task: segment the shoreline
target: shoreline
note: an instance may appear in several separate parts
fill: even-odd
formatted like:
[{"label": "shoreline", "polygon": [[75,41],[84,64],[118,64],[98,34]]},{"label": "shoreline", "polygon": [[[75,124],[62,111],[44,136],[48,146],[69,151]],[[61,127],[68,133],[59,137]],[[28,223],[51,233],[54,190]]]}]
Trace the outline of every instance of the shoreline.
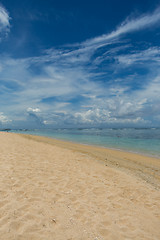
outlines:
[{"label": "shoreline", "polygon": [[9,132],[11,133],[26,135],[41,137],[52,139],[64,142],[68,142],[87,146],[97,147],[107,149],[118,151],[129,153],[131,153],[144,156],[146,157],[150,157],[152,158],[159,159],[160,161],[160,155],[156,155],[150,154],[149,153],[145,154],[144,152],[139,152],[135,150],[135,151],[133,150],[125,149],[113,147],[104,146],[97,144],[88,143],[84,143],[79,141],[73,141],[68,139],[66,140],[67,139],[53,137],[42,135],[26,133],[21,133],[14,131],[16,132]]},{"label": "shoreline", "polygon": [[104,240],[109,239],[113,240],[117,239],[122,240],[129,239],[156,240],[160,239],[160,230],[159,226],[160,214],[160,194],[159,187],[160,181],[157,170],[160,171],[159,160],[134,154],[96,147],[61,141],[44,137],[0,132],[0,166],[2,173],[0,176],[0,234],[2,239],[33,240],[52,240],[53,238],[57,240],[69,240],[73,239],[80,240]]},{"label": "shoreline", "polygon": [[[155,157],[141,154],[133,152],[130,152],[124,151],[120,149],[116,149],[108,148],[100,146],[85,144],[75,142],[48,137],[44,136],[14,133],[28,139],[31,139],[39,142],[45,142],[45,143],[68,149],[86,154],[94,158],[98,161],[110,167],[113,167],[117,169],[134,175],[137,177],[139,177],[150,184],[159,189],[160,189],[160,159]],[[117,156],[118,153],[118,158]]]}]

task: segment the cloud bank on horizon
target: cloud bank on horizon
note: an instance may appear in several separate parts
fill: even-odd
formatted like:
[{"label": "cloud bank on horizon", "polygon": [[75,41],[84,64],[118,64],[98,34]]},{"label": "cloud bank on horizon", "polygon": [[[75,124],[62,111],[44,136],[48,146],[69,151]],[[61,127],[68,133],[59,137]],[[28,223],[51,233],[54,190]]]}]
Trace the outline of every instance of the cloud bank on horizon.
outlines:
[{"label": "cloud bank on horizon", "polygon": [[[94,127],[98,126],[107,127],[128,127],[133,126],[142,127],[160,126],[160,43],[158,40],[160,33],[160,7],[156,7],[156,9],[136,16],[128,14],[125,21],[119,22],[118,26],[114,26],[110,32],[78,42],[69,44],[65,40],[63,45],[49,47],[45,46],[41,47],[38,53],[24,56],[18,55],[18,51],[25,49],[27,38],[28,50],[33,41],[39,41],[25,32],[18,38],[14,35],[15,25],[14,18],[6,7],[0,5],[0,47],[1,51],[0,58],[0,127],[26,128],[45,127]],[[29,27],[33,20],[33,16],[28,19]],[[13,48],[8,47],[12,42]]]}]

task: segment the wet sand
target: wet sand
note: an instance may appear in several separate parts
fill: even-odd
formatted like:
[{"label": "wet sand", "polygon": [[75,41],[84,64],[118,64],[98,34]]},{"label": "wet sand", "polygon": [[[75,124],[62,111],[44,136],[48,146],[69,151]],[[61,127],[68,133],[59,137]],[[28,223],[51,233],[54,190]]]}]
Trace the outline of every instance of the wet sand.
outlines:
[{"label": "wet sand", "polygon": [[13,240],[19,240],[23,239],[30,240],[62,240],[83,240],[92,239],[92,240],[115,239],[140,239],[151,240],[160,239],[160,177],[159,173],[160,169],[160,159],[152,158],[136,154],[96,147],[77,144],[41,137],[0,132],[0,201],[0,239]]}]

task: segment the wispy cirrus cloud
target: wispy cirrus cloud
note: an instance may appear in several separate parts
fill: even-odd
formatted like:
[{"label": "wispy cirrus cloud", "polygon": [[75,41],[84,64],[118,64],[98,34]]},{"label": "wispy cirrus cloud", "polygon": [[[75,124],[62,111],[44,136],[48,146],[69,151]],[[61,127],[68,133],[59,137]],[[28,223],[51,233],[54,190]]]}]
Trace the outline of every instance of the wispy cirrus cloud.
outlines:
[{"label": "wispy cirrus cloud", "polygon": [[[128,17],[125,21],[121,23],[119,27],[115,30],[110,33],[99,36],[85,41],[81,43],[71,44],[73,45],[67,45],[68,48],[54,49],[49,49],[44,52],[46,54],[43,59],[41,58],[34,59],[33,61],[41,62],[54,62],[55,64],[58,59],[58,64],[60,63],[65,66],[69,66],[69,65],[73,67],[79,65],[83,65],[83,67],[87,63],[92,60],[93,61],[92,57],[99,48],[103,49],[107,47],[112,49],[106,50],[94,60],[95,65],[99,64],[109,57],[109,55],[114,56],[114,52],[115,53],[120,50],[131,47],[128,42],[126,43],[119,39],[129,33],[132,33],[151,28],[151,27],[160,25],[160,6],[156,10],[151,13],[141,15],[141,16],[133,18]],[[141,53],[130,54],[134,62],[134,58],[142,56],[143,61],[143,54],[145,54],[145,57],[149,59],[149,57],[154,57],[159,54],[159,49],[155,47],[151,48],[145,50]],[[121,61],[123,61],[123,55],[120,60]],[[117,44],[122,45],[117,47]],[[125,62],[125,56],[124,59]]]},{"label": "wispy cirrus cloud", "polygon": [[158,7],[154,12],[147,14],[145,14],[139,17],[130,19],[129,17],[123,22],[121,24],[117,29],[108,34],[105,34],[101,36],[90,39],[82,43],[85,47],[94,47],[94,48],[103,46],[108,43],[108,41],[118,38],[125,34],[129,33],[146,29],[156,25],[160,25],[160,7]]},{"label": "wispy cirrus cloud", "polygon": [[152,64],[156,63],[157,65],[160,64],[160,47],[150,47],[147,49],[143,50],[139,52],[140,51],[135,51],[131,53],[123,55],[117,56],[116,57],[119,62],[119,63],[127,65],[131,65],[135,63],[139,63],[144,62],[147,64],[147,61],[150,65],[152,62]]}]

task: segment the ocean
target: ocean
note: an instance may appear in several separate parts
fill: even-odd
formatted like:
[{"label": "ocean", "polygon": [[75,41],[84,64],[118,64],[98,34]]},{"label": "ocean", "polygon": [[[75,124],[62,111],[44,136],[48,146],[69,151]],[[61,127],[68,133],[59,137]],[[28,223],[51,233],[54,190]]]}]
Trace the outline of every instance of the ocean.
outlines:
[{"label": "ocean", "polygon": [[23,130],[12,130],[12,132],[27,134],[35,135],[44,136],[52,138],[64,140],[85,144],[90,145],[94,145],[109,148],[122,150],[132,152],[139,153],[151,156],[160,158],[160,128],[118,128],[92,128],[88,129],[82,128],[75,129],[45,129]]}]

